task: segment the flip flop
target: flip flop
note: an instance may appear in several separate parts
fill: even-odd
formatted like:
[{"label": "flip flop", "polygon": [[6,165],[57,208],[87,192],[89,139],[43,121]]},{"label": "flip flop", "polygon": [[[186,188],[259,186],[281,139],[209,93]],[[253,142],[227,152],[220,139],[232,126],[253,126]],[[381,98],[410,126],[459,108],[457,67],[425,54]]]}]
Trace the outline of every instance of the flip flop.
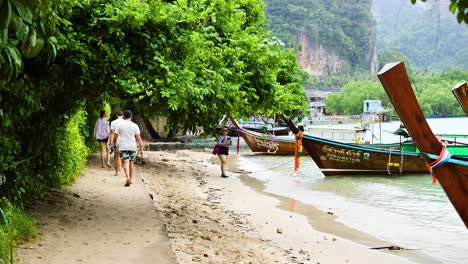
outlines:
[{"label": "flip flop", "polygon": [[128,178],[124,186],[127,187],[128,187],[132,184]]}]

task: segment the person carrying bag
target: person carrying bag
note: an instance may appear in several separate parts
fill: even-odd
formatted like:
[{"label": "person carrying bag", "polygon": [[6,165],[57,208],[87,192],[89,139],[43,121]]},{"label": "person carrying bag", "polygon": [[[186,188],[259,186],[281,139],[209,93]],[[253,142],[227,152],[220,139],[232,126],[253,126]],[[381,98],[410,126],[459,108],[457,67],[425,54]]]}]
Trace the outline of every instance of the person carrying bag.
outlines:
[{"label": "person carrying bag", "polygon": [[228,178],[228,177],[225,172],[226,163],[227,161],[227,157],[229,154],[229,146],[232,142],[230,137],[228,135],[227,137],[228,131],[229,130],[225,127],[221,129],[221,135],[220,139],[218,143],[215,147],[212,152],[214,155],[218,155],[219,158],[221,162],[221,177],[224,178]]}]

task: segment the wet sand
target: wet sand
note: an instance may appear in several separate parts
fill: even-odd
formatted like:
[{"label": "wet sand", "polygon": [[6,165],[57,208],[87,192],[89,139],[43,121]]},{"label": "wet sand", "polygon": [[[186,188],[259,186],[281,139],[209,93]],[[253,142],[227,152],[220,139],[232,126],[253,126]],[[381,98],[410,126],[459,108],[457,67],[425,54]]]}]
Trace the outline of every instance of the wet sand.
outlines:
[{"label": "wet sand", "polygon": [[[292,198],[265,192],[265,184],[261,181],[253,177],[246,175],[241,175],[240,178],[243,183],[253,188],[263,195],[267,195],[275,198],[280,201],[278,208],[287,211],[294,212],[307,217],[309,223],[317,231],[337,236],[350,241],[356,242],[369,248],[389,247],[394,246],[401,248],[398,244],[392,243],[378,238],[350,227],[342,223],[336,221],[337,217],[332,210],[325,212],[311,205],[303,203]],[[415,249],[391,250],[383,249],[386,253],[397,255],[419,263],[441,263],[441,262]]]}]

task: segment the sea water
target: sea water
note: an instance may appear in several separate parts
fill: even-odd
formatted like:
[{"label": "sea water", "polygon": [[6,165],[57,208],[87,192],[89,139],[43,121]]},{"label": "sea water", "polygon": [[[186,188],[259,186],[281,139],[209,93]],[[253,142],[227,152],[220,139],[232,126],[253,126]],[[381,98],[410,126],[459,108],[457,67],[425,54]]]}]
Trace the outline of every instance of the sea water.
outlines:
[{"label": "sea water", "polygon": [[[339,222],[405,248],[418,250],[444,263],[467,263],[468,255],[468,231],[453,207],[439,184],[432,184],[430,175],[392,176],[362,176],[324,177],[310,157],[304,156],[298,172],[293,171],[293,156],[253,155],[248,149],[243,148],[239,157],[240,165],[244,170],[251,171],[250,175],[265,182],[267,192],[289,197],[314,206],[325,211],[333,211]],[[468,134],[468,118],[451,118],[447,119],[429,119],[428,122],[435,133]],[[382,138],[395,140],[399,138],[391,134],[399,126],[400,122],[382,123]],[[374,129],[379,126],[381,124],[374,124]]]}]

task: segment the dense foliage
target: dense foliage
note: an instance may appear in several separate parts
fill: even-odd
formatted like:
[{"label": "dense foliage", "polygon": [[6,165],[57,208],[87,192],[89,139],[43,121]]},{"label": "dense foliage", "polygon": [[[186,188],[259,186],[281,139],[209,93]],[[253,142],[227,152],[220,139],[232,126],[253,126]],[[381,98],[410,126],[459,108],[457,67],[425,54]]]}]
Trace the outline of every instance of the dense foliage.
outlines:
[{"label": "dense foliage", "polygon": [[392,52],[398,52],[409,59],[413,67],[418,68],[430,69],[432,71],[438,71],[454,69],[468,69],[468,44],[468,27],[464,24],[459,24],[454,21],[454,17],[440,1],[433,1],[425,3],[420,3],[414,6],[408,1],[379,0],[375,1],[374,10],[377,21],[377,45],[379,52],[379,58],[380,64],[384,64],[388,62],[381,56],[385,53]]},{"label": "dense foliage", "polygon": [[72,181],[85,165],[88,148],[84,142],[96,144],[89,136],[98,112],[107,101],[113,109],[132,108],[137,115],[149,117],[160,115],[167,116],[172,130],[204,126],[208,131],[217,125],[217,120],[226,112],[239,115],[280,113],[289,109],[304,109],[306,105],[303,87],[305,76],[298,66],[293,51],[283,49],[279,40],[268,35],[264,28],[263,2],[258,0],[165,1],[157,0],[138,1],[128,0],[90,0],[84,1],[66,0],[48,1],[0,0],[0,149],[0,195],[20,206],[23,201],[34,198],[48,188]]},{"label": "dense foliage", "polygon": [[[450,90],[459,82],[468,79],[468,71],[451,71],[437,75],[420,72],[414,72],[411,76],[411,80],[419,103],[425,115],[450,116],[462,116],[463,112],[461,108]],[[363,100],[367,99],[377,100],[381,100],[383,108],[392,109],[391,104],[383,88],[375,75],[365,80],[355,80],[351,81],[344,86],[339,93],[333,94],[326,98],[327,112],[332,113],[351,115],[361,114],[363,110]]]},{"label": "dense foliage", "polygon": [[[85,148],[77,148],[82,139],[69,140],[69,136],[86,135],[86,122],[76,116],[86,110],[92,119],[104,99],[119,108],[130,107],[143,116],[163,115],[168,117],[172,126],[183,128],[197,126],[214,127],[223,113],[230,112],[236,115],[245,115],[257,112],[268,114],[279,113],[290,108],[299,109],[306,107],[302,84],[306,76],[298,67],[292,51],[282,49],[280,41],[268,35],[264,28],[263,2],[255,0],[223,1],[180,1],[174,2],[154,1],[57,1],[53,10],[40,4],[28,6],[34,24],[44,25],[44,42],[54,42],[30,58],[24,54],[18,54],[22,68],[15,68],[15,75],[1,78],[1,137],[0,173],[3,177],[2,194],[20,201],[26,192],[40,191],[48,184],[67,182],[82,165],[83,159],[72,161],[68,158],[85,156]],[[12,31],[6,35],[8,45],[19,50],[23,44],[19,40],[19,34]],[[23,1],[5,0],[1,4],[17,5]],[[11,63],[2,63],[2,69],[12,69]],[[65,177],[63,170],[72,173]],[[51,16],[40,15],[51,11]]]},{"label": "dense foliage", "polygon": [[375,41],[375,22],[370,10],[371,0],[348,1],[334,0],[325,1],[315,0],[266,0],[266,7],[265,11],[270,23],[270,28],[274,35],[278,36],[280,39],[291,46],[295,46],[298,34],[303,32],[307,34],[311,43],[317,43],[323,46],[327,51],[335,51],[352,66],[353,70],[360,69],[370,69],[371,62]]}]

